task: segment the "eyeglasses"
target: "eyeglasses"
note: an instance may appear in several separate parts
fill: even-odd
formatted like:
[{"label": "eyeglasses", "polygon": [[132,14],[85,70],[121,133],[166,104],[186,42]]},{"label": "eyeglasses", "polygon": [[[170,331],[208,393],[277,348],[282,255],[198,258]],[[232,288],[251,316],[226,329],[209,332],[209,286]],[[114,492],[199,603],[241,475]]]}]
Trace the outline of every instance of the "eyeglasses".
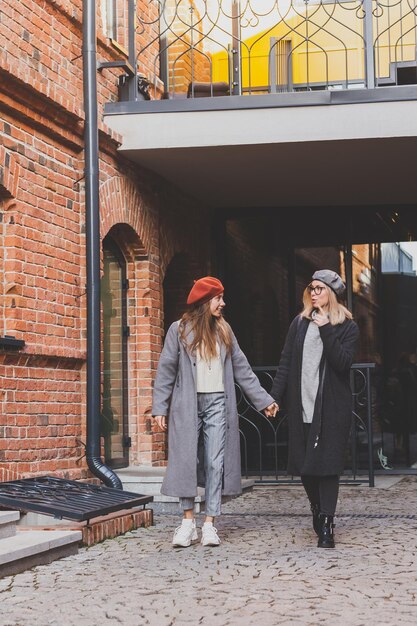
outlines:
[{"label": "eyeglasses", "polygon": [[322,291],[326,289],[325,288],[324,286],[316,285],[317,286],[308,285],[307,287],[308,293],[309,291],[310,295],[314,292],[317,295],[321,295]]}]

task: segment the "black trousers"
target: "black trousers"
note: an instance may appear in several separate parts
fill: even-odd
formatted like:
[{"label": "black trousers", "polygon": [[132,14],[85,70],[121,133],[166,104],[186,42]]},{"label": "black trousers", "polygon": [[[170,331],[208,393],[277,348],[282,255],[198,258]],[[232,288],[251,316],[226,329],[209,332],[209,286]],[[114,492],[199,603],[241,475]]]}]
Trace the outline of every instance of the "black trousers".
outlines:
[{"label": "black trousers", "polygon": [[311,504],[319,506],[320,512],[330,516],[334,516],[338,499],[339,485],[339,476],[316,476],[302,475],[301,478],[304,488]]},{"label": "black trousers", "polygon": [[[301,480],[309,500],[312,505],[318,505],[321,513],[332,516],[334,516],[337,504],[339,489],[339,483],[340,477],[336,475],[318,476],[306,475],[302,475]],[[307,440],[311,424],[304,424],[305,440]]]}]

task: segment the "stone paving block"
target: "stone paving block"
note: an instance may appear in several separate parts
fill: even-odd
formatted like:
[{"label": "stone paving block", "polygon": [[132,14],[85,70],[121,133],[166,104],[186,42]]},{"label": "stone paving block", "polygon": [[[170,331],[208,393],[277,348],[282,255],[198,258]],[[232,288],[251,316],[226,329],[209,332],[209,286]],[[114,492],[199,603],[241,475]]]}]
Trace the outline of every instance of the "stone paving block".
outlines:
[{"label": "stone paving block", "polygon": [[[342,486],[336,530],[336,550],[319,550],[311,524],[311,516],[302,488],[263,487],[225,505],[224,514],[216,522],[223,543],[215,549],[205,549],[198,543],[187,549],[175,550],[171,547],[172,531],[178,523],[178,517],[171,515],[156,516],[154,527],[135,530],[122,537],[93,546],[61,561],[0,581],[0,626],[79,626],[105,623],[126,626],[175,626],[205,624],[212,626],[314,626],[318,625],[347,626],[416,626],[417,616],[417,478],[408,477],[385,488],[373,489],[363,486]],[[62,623],[62,609],[67,621]]]}]

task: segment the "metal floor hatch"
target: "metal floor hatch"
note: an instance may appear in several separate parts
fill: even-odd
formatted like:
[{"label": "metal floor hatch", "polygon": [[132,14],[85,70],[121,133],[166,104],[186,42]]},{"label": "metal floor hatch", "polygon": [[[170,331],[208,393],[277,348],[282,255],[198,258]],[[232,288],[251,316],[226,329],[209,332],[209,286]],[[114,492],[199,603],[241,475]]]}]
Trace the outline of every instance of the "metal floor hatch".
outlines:
[{"label": "metal floor hatch", "polygon": [[0,507],[13,509],[28,512],[35,512],[53,516],[59,519],[68,519],[80,522],[120,510],[133,507],[144,506],[153,500],[153,496],[147,496],[112,488],[46,476],[37,477],[0,483]]}]

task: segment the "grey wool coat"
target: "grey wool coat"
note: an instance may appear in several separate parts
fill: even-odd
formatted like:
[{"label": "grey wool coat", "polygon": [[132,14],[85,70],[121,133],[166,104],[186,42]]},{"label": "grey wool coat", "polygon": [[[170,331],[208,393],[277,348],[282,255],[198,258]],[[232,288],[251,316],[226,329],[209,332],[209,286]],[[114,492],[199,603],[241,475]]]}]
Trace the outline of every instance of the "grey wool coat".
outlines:
[{"label": "grey wool coat", "polygon": [[301,372],[304,341],[309,323],[308,319],[297,316],[290,326],[272,388],[271,393],[281,407],[283,402],[288,415],[289,441],[288,464],[288,473],[292,475],[339,475],[343,472],[345,453],[351,426],[352,397],[350,383],[350,369],[353,362],[359,335],[359,329],[355,322],[346,319],[342,324],[334,325],[329,324],[319,327],[320,334],[323,344],[323,353],[320,365],[320,380],[308,442],[304,438],[301,395]]},{"label": "grey wool coat", "polygon": [[[179,337],[179,322],[174,322],[168,330],[158,366],[154,385],[152,415],[168,415],[168,463],[161,491],[165,495],[181,497],[196,497],[198,485],[203,486],[202,458],[198,463],[198,425],[196,379],[196,358]],[[273,403],[273,398],[263,389],[240,348],[233,334],[233,344],[231,353],[227,355],[225,347],[221,345],[220,350],[223,366],[224,386],[226,410],[226,432],[223,475],[223,494],[228,495],[238,495],[241,491],[241,470],[239,424],[234,383],[236,381],[257,410],[261,410]],[[191,344],[193,337],[191,331],[187,335],[187,343]]]}]

